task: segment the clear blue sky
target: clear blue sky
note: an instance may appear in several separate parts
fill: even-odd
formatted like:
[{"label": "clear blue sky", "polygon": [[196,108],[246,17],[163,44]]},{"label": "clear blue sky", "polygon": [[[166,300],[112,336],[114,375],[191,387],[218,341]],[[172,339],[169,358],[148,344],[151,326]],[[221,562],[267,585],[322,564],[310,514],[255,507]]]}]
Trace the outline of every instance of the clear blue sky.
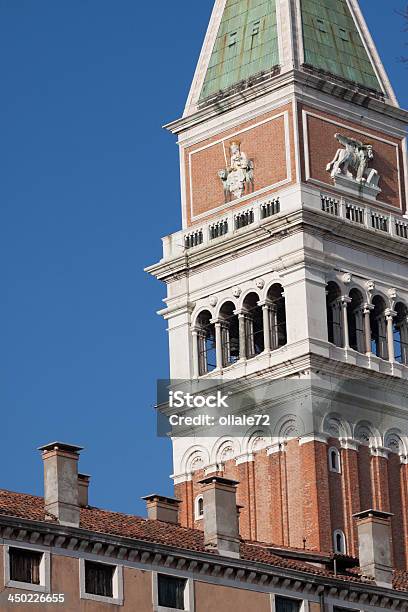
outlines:
[{"label": "clear blue sky", "polygon": [[[188,0],[144,2],[137,0],[0,0],[0,46],[1,80],[0,113],[0,256],[1,276],[0,331],[1,470],[0,487],[42,495],[42,465],[36,447],[56,439],[85,446],[79,469],[92,475],[91,504],[134,513],[145,512],[139,496],[154,492],[171,493],[171,450],[168,442],[155,437],[154,403],[156,378],[167,376],[167,339],[164,323],[156,314],[166,289],[143,272],[143,268],[161,257],[161,236],[180,228],[178,157],[175,139],[160,127],[181,114],[214,0]],[[404,53],[405,36],[402,23],[395,11],[404,7],[404,0],[365,0],[361,3],[402,105],[408,106],[407,69],[396,60]]]}]

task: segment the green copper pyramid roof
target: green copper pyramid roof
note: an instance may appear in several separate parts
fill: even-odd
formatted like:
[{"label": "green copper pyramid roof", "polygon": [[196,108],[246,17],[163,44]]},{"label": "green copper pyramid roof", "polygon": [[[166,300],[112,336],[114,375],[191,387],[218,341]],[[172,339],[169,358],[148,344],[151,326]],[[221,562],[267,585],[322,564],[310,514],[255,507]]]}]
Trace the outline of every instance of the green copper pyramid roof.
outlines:
[{"label": "green copper pyramid roof", "polygon": [[228,88],[261,72],[270,70],[279,63],[277,24],[276,15],[276,0],[227,0],[220,26],[199,100],[204,99],[220,91]]},{"label": "green copper pyramid roof", "polygon": [[304,45],[305,55],[305,63],[374,90],[382,91],[381,87],[348,6],[346,0],[301,0]]}]

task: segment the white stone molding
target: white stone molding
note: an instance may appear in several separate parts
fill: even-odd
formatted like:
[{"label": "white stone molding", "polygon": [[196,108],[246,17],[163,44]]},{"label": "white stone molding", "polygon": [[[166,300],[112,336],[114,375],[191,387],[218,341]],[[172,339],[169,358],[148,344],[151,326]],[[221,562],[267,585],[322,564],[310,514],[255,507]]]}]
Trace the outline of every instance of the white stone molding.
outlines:
[{"label": "white stone molding", "polygon": [[342,449],[347,450],[358,451],[360,446],[360,442],[352,438],[340,438],[340,444]]},{"label": "white stone molding", "polygon": [[252,462],[255,460],[254,455],[251,453],[244,453],[242,454],[236,458],[236,464],[237,466],[241,464]]},{"label": "white stone molding", "polygon": [[276,442],[266,448],[266,452],[267,456],[268,456],[282,452],[286,452],[286,447],[285,443],[281,442]]},{"label": "white stone molding", "polygon": [[309,434],[299,437],[299,445],[301,446],[308,443],[313,442],[317,442],[321,443],[328,444],[329,435],[322,433],[311,433],[313,434]]},{"label": "white stone molding", "polygon": [[388,459],[389,455],[389,449],[379,446],[380,447],[372,447],[370,448],[370,452],[372,456],[377,457]]}]

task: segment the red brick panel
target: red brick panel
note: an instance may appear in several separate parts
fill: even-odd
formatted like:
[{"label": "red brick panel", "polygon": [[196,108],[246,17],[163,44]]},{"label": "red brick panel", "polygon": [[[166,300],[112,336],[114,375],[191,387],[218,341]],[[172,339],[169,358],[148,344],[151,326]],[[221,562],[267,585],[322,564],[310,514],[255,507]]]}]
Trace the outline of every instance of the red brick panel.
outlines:
[{"label": "red brick panel", "polygon": [[373,495],[374,509],[386,512],[390,512],[389,486],[388,479],[388,458],[373,456],[371,462],[371,474]]},{"label": "red brick panel", "polygon": [[399,455],[390,452],[388,463],[389,496],[390,502],[390,512],[394,515],[392,519],[392,534],[394,558],[394,564],[397,569],[406,569],[405,545],[404,528],[404,518],[402,498],[402,492],[403,468],[406,467],[401,464]]},{"label": "red brick panel", "polygon": [[[400,167],[400,178],[398,174],[398,166],[401,156],[401,141],[386,134],[382,134],[374,130],[370,130],[327,114],[312,110],[318,117],[307,115],[306,120],[308,139],[308,153],[310,177],[331,186],[335,184],[326,169],[327,164],[333,159],[337,150],[342,147],[334,137],[337,132],[349,137],[374,145],[375,159],[371,165],[380,173],[380,187],[382,191],[378,198],[379,201],[402,209],[402,204],[400,196],[400,189],[403,190],[403,166]],[[347,127],[342,126],[347,122]],[[384,143],[382,139],[389,141]],[[371,134],[367,137],[365,133]]]},{"label": "red brick panel", "polygon": [[344,522],[344,532],[346,536],[348,553],[353,556],[358,556],[358,541],[356,521],[353,519],[353,515],[357,513],[361,510],[358,464],[358,452],[354,450],[342,449],[341,453],[342,475],[343,502]]},{"label": "red brick panel", "polygon": [[[254,163],[254,192],[271,186],[270,193],[280,187],[272,187],[291,176],[293,183],[296,179],[296,169],[292,105],[287,105],[271,113],[265,114],[227,130],[188,148],[184,151],[186,204],[186,217],[188,225],[197,222],[196,217],[208,212],[208,216],[221,214],[218,208],[225,204],[222,182],[218,176],[218,171],[227,167],[230,162],[229,144],[233,140],[241,141],[241,149]],[[287,114],[289,133],[289,142],[286,141],[284,112]],[[243,205],[242,201],[233,199],[227,208],[232,208]],[[286,167],[286,147],[290,148],[290,168]],[[248,199],[248,205],[254,199],[259,198],[259,194]]]},{"label": "red brick panel", "polygon": [[372,488],[371,469],[371,450],[366,446],[361,445],[359,451],[358,464],[360,497],[361,511],[374,508],[374,504]]},{"label": "red brick panel", "polygon": [[328,478],[327,445],[321,442],[314,441],[304,444],[300,447],[301,455],[301,470],[303,485],[303,496],[304,530],[307,548],[328,552],[332,552],[332,529],[330,517],[330,496]]}]

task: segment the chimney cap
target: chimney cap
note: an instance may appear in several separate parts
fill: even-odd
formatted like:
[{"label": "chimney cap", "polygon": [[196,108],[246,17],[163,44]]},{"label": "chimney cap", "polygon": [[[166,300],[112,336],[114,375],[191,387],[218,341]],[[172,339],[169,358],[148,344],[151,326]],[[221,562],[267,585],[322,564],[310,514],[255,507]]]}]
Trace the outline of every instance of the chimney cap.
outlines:
[{"label": "chimney cap", "polygon": [[199,481],[199,484],[206,485],[213,483],[218,484],[236,487],[239,483],[239,481],[234,480],[218,476],[209,476]]},{"label": "chimney cap", "polygon": [[59,450],[74,453],[78,453],[84,449],[83,447],[70,444],[57,441],[55,442],[49,443],[43,446],[38,447],[38,451],[46,451]]},{"label": "chimney cap", "polygon": [[385,520],[391,518],[395,515],[392,513],[373,509],[369,509],[355,514],[352,516],[357,520],[362,520],[366,518],[376,518]]},{"label": "chimney cap", "polygon": [[155,501],[168,503],[168,504],[177,506],[182,502],[179,499],[161,495],[157,494],[152,494],[145,496],[141,497],[141,499],[146,501],[147,502],[153,502]]},{"label": "chimney cap", "polygon": [[84,481],[85,482],[89,482],[91,478],[91,475],[82,473],[78,473],[78,480]]}]

